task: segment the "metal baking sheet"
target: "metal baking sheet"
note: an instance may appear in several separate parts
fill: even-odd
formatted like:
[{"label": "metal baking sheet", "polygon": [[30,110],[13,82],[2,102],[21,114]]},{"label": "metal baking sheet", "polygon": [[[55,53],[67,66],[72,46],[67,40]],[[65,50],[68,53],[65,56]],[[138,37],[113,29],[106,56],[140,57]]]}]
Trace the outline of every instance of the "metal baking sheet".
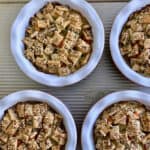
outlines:
[{"label": "metal baking sheet", "polygon": [[[106,41],[104,53],[102,59],[99,64],[95,70],[91,75],[81,82],[71,86],[63,88],[51,88],[44,86],[38,84],[31,80],[23,74],[17,66],[11,54],[10,49],[10,31],[11,25],[16,16],[23,5],[24,5],[25,1],[21,0],[0,0],[0,18],[1,22],[0,27],[0,98],[8,94],[19,90],[32,89],[42,90],[51,94],[62,100],[68,107],[72,113],[75,119],[79,132],[78,136],[80,141],[80,130],[82,123],[88,111],[94,103],[107,93],[114,91],[122,90],[127,89],[135,89],[150,93],[150,88],[145,88],[137,85],[131,82],[124,77],[118,70],[115,66],[110,55],[109,46],[109,36],[112,24],[115,17],[121,8],[125,6],[126,2],[115,0],[114,2],[110,2],[110,0],[104,1],[95,1],[91,0],[91,3],[95,8],[102,19],[105,27],[106,37]],[[77,150],[80,150],[80,143],[79,141]]]}]

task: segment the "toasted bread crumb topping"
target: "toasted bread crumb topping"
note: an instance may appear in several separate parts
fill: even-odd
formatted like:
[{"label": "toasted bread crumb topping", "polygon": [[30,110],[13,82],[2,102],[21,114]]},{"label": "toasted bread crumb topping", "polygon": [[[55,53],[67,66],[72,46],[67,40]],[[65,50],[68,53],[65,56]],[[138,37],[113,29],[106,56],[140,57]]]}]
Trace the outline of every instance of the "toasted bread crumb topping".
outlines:
[{"label": "toasted bread crumb topping", "polygon": [[61,5],[57,3],[48,3],[45,7],[38,12],[35,16],[31,18],[30,23],[26,30],[24,41],[25,49],[25,55],[28,60],[40,71],[48,74],[52,74],[60,76],[66,76],[71,74],[77,71],[83,66],[88,63],[92,51],[93,37],[91,27],[89,23],[86,18],[82,16],[79,12],[70,8],[71,7]]},{"label": "toasted bread crumb topping", "polygon": [[117,103],[111,106],[105,110],[103,112],[97,120],[95,125],[94,132],[94,136],[96,147],[97,150],[146,150],[150,149],[150,110],[149,110],[143,105],[139,103],[135,102],[120,102],[122,103]]},{"label": "toasted bread crumb topping", "polygon": [[131,15],[126,23],[123,28],[122,32],[120,36],[120,42],[119,40],[120,50],[122,55],[133,70],[147,77],[150,77],[150,6],[146,6],[146,7],[136,12]]},{"label": "toasted bread crumb topping", "polygon": [[0,123],[0,149],[5,150],[64,150],[65,145],[67,140],[67,134],[64,127],[63,123],[63,119],[62,116],[53,111],[46,103],[32,103],[26,102],[28,103],[20,103],[7,110]]}]

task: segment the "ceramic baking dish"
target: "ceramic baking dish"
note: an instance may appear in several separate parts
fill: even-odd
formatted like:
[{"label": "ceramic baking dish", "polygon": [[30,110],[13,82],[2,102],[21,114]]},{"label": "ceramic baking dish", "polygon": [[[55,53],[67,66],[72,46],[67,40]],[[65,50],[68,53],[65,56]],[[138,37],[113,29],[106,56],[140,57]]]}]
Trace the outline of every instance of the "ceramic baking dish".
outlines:
[{"label": "ceramic baking dish", "polygon": [[81,137],[82,141],[82,149],[85,150],[95,150],[95,145],[93,135],[94,130],[94,126],[96,122],[97,119],[102,112],[107,108],[113,104],[123,101],[136,101],[140,103],[146,105],[144,106],[150,107],[150,95],[143,92],[135,91],[121,91],[119,92],[115,92],[106,96],[101,99],[91,108],[86,117],[83,124],[82,129]]},{"label": "ceramic baking dish", "polygon": [[[101,58],[103,52],[104,46],[104,38],[105,40],[104,32],[104,28],[101,20],[94,8],[87,2],[84,0],[35,0],[31,0],[30,2],[23,7],[13,24],[11,31],[11,47],[12,53],[17,63],[20,68],[27,76],[36,81],[40,83],[48,86],[61,87],[73,84],[78,82],[88,76],[95,68],[99,62]],[[29,23],[30,18],[37,12],[45,5],[49,2],[57,2],[61,4],[70,6],[72,8],[80,12],[85,16],[91,25],[94,38],[93,49],[93,51],[89,60],[88,63],[79,70],[72,74],[65,77],[60,77],[53,75],[47,74],[40,72],[25,58],[24,53],[24,45],[22,41],[23,40],[25,35],[25,31]]]},{"label": "ceramic baking dish", "polygon": [[120,52],[119,45],[119,40],[120,34],[124,25],[128,19],[129,16],[133,13],[137,11],[150,4],[150,0],[133,0],[127,4],[119,13],[116,18],[112,27],[110,38],[110,42],[111,54],[114,61],[119,70],[129,79],[134,82],[138,84],[146,87],[150,87],[150,78],[148,77],[144,77],[144,76],[137,73],[131,69],[122,56]]},{"label": "ceramic baking dish", "polygon": [[0,118],[1,120],[6,110],[16,104],[22,102],[27,102],[25,101],[32,102],[36,102],[34,101],[40,102],[44,102],[48,104],[52,109],[61,115],[62,115],[64,121],[64,125],[67,132],[67,143],[65,149],[66,150],[76,150],[77,138],[77,132],[75,123],[73,118],[70,112],[66,106],[59,100],[53,96],[49,94],[39,91],[31,90],[27,90],[25,91],[21,91],[14,93],[11,94],[5,97],[0,100]]}]

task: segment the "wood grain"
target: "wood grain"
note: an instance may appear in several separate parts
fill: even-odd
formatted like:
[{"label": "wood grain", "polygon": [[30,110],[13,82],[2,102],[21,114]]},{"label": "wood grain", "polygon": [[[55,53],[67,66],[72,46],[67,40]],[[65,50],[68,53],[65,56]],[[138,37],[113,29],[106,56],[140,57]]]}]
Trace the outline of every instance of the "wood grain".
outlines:
[{"label": "wood grain", "polygon": [[51,88],[44,86],[38,84],[31,80],[23,74],[17,66],[11,54],[10,47],[10,32],[11,26],[13,21],[24,4],[20,3],[6,3],[8,4],[2,3],[0,5],[0,16],[1,20],[0,27],[0,98],[12,92],[20,90],[31,89],[35,89],[45,91],[57,97],[63,101],[68,107],[71,111],[74,117],[79,130],[80,130],[84,118],[88,111],[95,102],[100,99],[103,92],[116,91],[126,89],[135,89],[144,91],[149,93],[150,88],[145,88],[134,84],[125,78],[118,70],[113,63],[110,55],[109,48],[109,36],[113,20],[119,11],[127,3],[121,2],[110,3],[104,2],[106,3],[91,3],[95,8],[102,19],[104,23],[106,35],[106,42],[105,47],[104,54],[102,59],[93,73],[89,77],[77,84],[68,87],[62,88]]}]

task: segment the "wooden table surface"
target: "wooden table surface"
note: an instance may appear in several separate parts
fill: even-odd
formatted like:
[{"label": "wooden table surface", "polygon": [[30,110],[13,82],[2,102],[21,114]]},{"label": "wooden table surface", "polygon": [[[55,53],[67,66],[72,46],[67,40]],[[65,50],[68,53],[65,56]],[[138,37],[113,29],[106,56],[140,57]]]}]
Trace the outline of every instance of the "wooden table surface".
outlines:
[{"label": "wooden table surface", "polygon": [[[122,90],[127,89],[135,89],[147,92],[149,92],[150,88],[145,88],[137,85],[126,79],[118,70],[115,66],[112,60],[110,55],[109,44],[109,36],[111,29],[112,24],[115,17],[119,11],[119,10],[123,8],[127,2],[127,0],[89,0],[98,13],[101,17],[105,27],[106,39],[104,54],[98,66],[95,70],[89,77],[77,84],[68,87],[62,88],[50,88],[36,83],[24,75],[20,70],[16,64],[11,54],[10,49],[10,31],[12,23],[21,9],[28,0],[0,0],[0,98],[10,93],[20,90],[31,89],[35,89],[45,91],[55,96],[63,101],[68,107],[71,111],[75,119],[79,132],[78,138],[80,135],[80,131],[83,120],[88,111],[95,102],[100,99],[101,95],[105,92]],[[79,146],[77,149],[80,150],[80,141]]]}]

